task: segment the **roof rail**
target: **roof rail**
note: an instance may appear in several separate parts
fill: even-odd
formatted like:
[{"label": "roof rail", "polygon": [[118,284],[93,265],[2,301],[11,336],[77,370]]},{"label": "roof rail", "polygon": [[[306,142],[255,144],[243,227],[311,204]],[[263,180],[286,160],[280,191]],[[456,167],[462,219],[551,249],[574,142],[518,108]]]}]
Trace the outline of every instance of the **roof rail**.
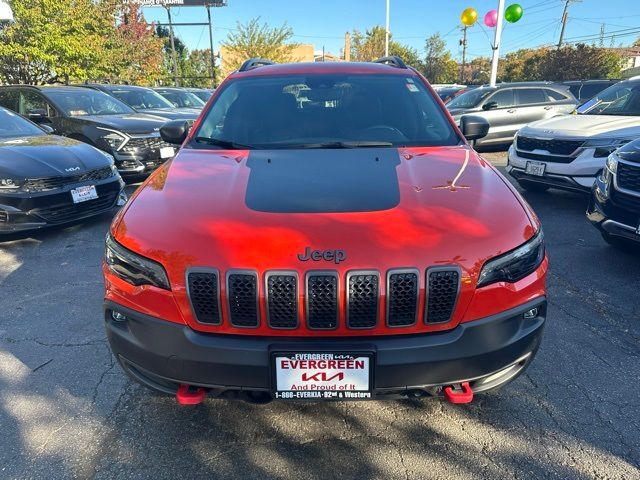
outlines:
[{"label": "roof rail", "polygon": [[239,69],[238,72],[243,72],[251,70],[262,66],[273,65],[276,63],[268,59],[258,58],[252,58],[245,61]]},{"label": "roof rail", "polygon": [[378,63],[388,65],[396,68],[400,68],[407,69],[407,66],[402,59],[398,56],[386,56],[373,61],[373,63]]}]

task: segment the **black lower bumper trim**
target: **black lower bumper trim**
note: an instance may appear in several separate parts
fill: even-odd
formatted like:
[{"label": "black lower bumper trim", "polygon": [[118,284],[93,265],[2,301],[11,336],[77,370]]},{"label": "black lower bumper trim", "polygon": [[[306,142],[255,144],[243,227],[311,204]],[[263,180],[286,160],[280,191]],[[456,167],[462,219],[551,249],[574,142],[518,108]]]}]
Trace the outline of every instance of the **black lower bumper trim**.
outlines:
[{"label": "black lower bumper trim", "polygon": [[[546,317],[546,299],[541,297],[518,307],[487,318],[462,324],[450,331],[416,335],[404,335],[380,337],[322,338],[261,337],[198,333],[188,327],[157,319],[110,302],[105,303],[105,325],[111,347],[125,369],[139,381],[155,389],[170,392],[179,382],[220,390],[231,389],[257,391],[269,391],[271,386],[270,351],[374,352],[376,360],[374,384],[374,393],[381,394],[390,390],[409,390],[424,386],[437,386],[490,375],[526,357],[530,360],[540,344]],[[523,314],[533,308],[538,308],[538,316],[527,320]],[[114,310],[126,315],[126,321],[115,321],[111,315]]]}]

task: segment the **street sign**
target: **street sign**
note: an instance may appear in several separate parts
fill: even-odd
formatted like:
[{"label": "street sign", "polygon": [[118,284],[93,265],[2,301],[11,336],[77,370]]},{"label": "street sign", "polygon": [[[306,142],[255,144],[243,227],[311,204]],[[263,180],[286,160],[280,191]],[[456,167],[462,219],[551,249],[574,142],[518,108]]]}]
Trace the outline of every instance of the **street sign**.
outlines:
[{"label": "street sign", "polygon": [[145,7],[177,7],[190,6],[199,7],[203,6],[220,7],[226,6],[227,2],[226,0],[125,0],[125,3],[136,4]]}]

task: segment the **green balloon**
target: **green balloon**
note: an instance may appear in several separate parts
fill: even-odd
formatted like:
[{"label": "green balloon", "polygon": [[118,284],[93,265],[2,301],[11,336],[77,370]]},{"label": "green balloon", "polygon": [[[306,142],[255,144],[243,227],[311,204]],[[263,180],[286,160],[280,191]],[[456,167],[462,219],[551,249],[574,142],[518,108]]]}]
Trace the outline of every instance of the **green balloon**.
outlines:
[{"label": "green balloon", "polygon": [[506,8],[504,16],[505,16],[505,20],[511,23],[515,23],[520,20],[523,15],[523,10],[520,4],[513,4]]}]

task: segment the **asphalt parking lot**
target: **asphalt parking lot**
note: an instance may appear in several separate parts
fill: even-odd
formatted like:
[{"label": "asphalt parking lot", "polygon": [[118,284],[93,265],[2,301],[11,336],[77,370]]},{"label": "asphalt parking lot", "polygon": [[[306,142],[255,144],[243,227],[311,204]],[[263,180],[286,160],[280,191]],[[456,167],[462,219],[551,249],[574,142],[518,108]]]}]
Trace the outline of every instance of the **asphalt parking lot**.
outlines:
[{"label": "asphalt parking lot", "polygon": [[[100,268],[104,237],[111,217],[107,215],[79,226],[39,233],[32,238],[0,244],[0,478],[303,478],[307,479],[360,478],[406,479],[421,478],[640,478],[640,296],[640,255],[620,253],[607,245],[584,218],[586,197],[554,191],[526,196],[544,224],[550,258],[548,325],[540,352],[528,372],[501,391],[476,398],[471,405],[456,406],[433,400],[347,403],[272,403],[264,406],[210,399],[196,408],[179,407],[172,398],[156,396],[129,380],[115,363],[106,343],[101,317],[103,289]],[[504,152],[486,155],[500,165]]]}]

